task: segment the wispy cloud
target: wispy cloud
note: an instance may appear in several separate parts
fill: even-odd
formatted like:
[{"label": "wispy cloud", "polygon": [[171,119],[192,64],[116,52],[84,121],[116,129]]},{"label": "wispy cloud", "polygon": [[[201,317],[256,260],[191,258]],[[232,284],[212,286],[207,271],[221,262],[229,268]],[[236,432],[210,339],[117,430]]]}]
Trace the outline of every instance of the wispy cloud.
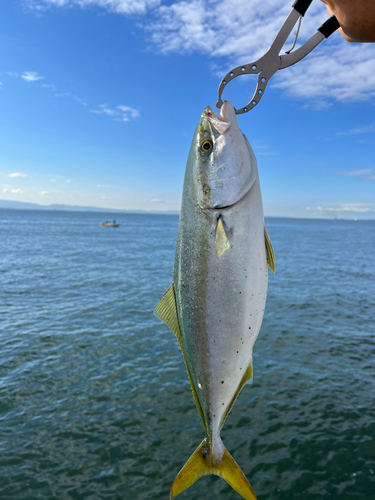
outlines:
[{"label": "wispy cloud", "polygon": [[42,77],[38,72],[29,71],[25,71],[21,76],[21,78],[25,80],[25,81],[29,83],[31,82],[35,82],[44,79],[43,75]]},{"label": "wispy cloud", "polygon": [[[76,7],[83,8],[96,6],[111,12],[126,15],[142,15],[151,12],[142,25],[147,35],[150,48],[162,54],[175,53],[181,55],[195,53],[207,55],[216,74],[224,75],[227,70],[236,65],[254,61],[266,52],[283,23],[291,7],[290,3],[271,0],[264,2],[257,0],[172,0],[163,5],[160,0],[25,0],[30,7],[39,11],[51,8]],[[348,44],[336,33],[303,61],[276,74],[270,84],[271,88],[278,89],[292,99],[303,99],[312,107],[319,109],[329,106],[334,101],[348,102],[372,100],[375,96],[375,73],[373,69],[375,57],[375,44]],[[319,26],[329,17],[322,2],[313,2],[307,15],[303,19],[297,47],[311,37]],[[103,104],[99,109],[91,112],[105,114],[120,120],[118,113],[120,108],[112,109]],[[134,117],[129,109],[122,118],[125,122]],[[289,49],[293,38],[293,33],[287,42]]]},{"label": "wispy cloud", "polygon": [[5,188],[2,190],[4,192],[2,193],[18,194],[23,193],[23,190],[19,189],[15,189]]},{"label": "wispy cloud", "polygon": [[375,171],[372,168],[370,169],[364,169],[345,171],[340,171],[336,172],[337,175],[348,176],[359,176],[368,175]]},{"label": "wispy cloud", "polygon": [[373,61],[375,57],[375,46],[351,45],[340,39],[336,44],[328,43],[314,54],[310,55],[306,60],[292,67],[282,71],[276,76],[273,86],[283,90],[291,97],[308,98],[312,106],[318,109],[325,107],[334,101],[347,102],[372,100],[375,96],[375,73],[373,69]]},{"label": "wispy cloud", "polygon": [[80,8],[97,6],[105,9],[110,12],[128,15],[137,14],[143,14],[160,4],[160,0],[26,0],[26,4],[32,9],[38,11],[46,10],[51,7],[82,7]]},{"label": "wispy cloud", "polygon": [[123,105],[119,105],[115,108],[109,108],[107,104],[102,104],[96,109],[91,109],[90,112],[98,114],[103,114],[113,118],[117,121],[122,121],[127,122],[140,116],[139,111],[135,109],[128,106]]},{"label": "wispy cloud", "polygon": [[350,212],[354,214],[359,213],[366,213],[373,212],[375,208],[375,204],[365,203],[351,203],[349,204],[339,204],[335,206],[321,207],[323,206],[313,207],[306,207],[307,212],[308,211],[322,213],[334,213],[338,214],[341,212],[346,213]]},{"label": "wispy cloud", "polygon": [[271,151],[270,150],[268,145],[254,144],[253,143],[253,148],[256,154],[256,156],[277,156],[279,153]]},{"label": "wispy cloud", "polygon": [[112,187],[110,185],[106,185],[98,184],[97,187],[100,188],[107,188]]},{"label": "wispy cloud", "polygon": [[55,96],[58,97],[67,97],[71,98],[75,100],[81,104],[85,106],[87,106],[87,103],[82,99],[76,95],[75,94],[65,93],[56,93]]},{"label": "wispy cloud", "polygon": [[22,177],[26,177],[26,174],[24,174],[17,172],[13,172],[15,173],[8,174],[8,177],[13,178]]},{"label": "wispy cloud", "polygon": [[56,91],[56,87],[52,84],[41,84],[42,89],[43,88],[46,88],[52,91]]},{"label": "wispy cloud", "polygon": [[345,171],[337,171],[336,174],[338,175],[352,177],[356,177],[360,178],[361,181],[368,182],[374,182],[375,180],[375,168],[370,168],[366,169],[362,169]]},{"label": "wispy cloud", "polygon": [[165,203],[165,200],[161,199],[154,198],[154,199],[149,200],[153,203]]},{"label": "wispy cloud", "polygon": [[[290,9],[290,4],[274,0],[260,2],[256,0],[194,0],[190,2],[182,1],[162,6],[157,9],[157,19],[144,27],[150,34],[150,41],[155,48],[163,53],[186,53],[199,52],[210,57],[225,57],[228,62],[223,69],[222,75],[232,66],[253,61],[263,54],[272,42]],[[375,45],[349,45],[336,33],[329,41],[323,42],[324,46],[296,65],[281,71],[271,81],[271,87],[279,89],[292,98],[307,98],[313,107],[320,108],[327,106],[332,101],[350,101],[369,100],[375,96],[375,73],[372,68],[375,57]],[[327,12],[324,5],[319,2],[314,2],[309,10],[309,15],[303,19],[299,42],[304,43],[327,17]]]},{"label": "wispy cloud", "polygon": [[49,192],[47,191],[43,191],[38,193],[41,195],[49,195]]},{"label": "wispy cloud", "polygon": [[375,132],[375,123],[371,123],[373,124],[366,125],[362,127],[351,129],[347,131],[339,132],[338,131],[336,135],[340,135],[338,136],[345,135],[343,136],[352,135],[360,135]]}]

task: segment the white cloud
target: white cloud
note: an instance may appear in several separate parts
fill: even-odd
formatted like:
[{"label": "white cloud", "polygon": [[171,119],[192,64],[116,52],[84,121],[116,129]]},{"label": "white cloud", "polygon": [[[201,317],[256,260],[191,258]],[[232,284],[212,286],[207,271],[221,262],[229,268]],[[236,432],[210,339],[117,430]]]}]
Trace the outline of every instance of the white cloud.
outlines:
[{"label": "white cloud", "polygon": [[157,198],[149,200],[153,203],[164,203],[166,202],[162,199],[158,199]]},{"label": "white cloud", "polygon": [[343,211],[350,212],[354,212],[365,213],[370,211],[370,209],[368,208],[364,208],[352,206],[343,206],[338,208],[334,207],[317,207],[316,211],[326,211],[339,212]]},{"label": "white cloud", "polygon": [[12,189],[4,188],[3,191],[3,193],[7,193],[16,194],[23,193],[23,190],[19,189]]},{"label": "white cloud", "polygon": [[349,204],[340,204],[336,206],[330,207],[325,207],[319,206],[314,208],[312,207],[306,207],[306,210],[314,212],[318,212],[323,214],[326,213],[338,213],[342,212],[346,213],[351,212],[354,214],[359,213],[365,213],[374,212],[375,204],[363,203],[353,203]]},{"label": "white cloud", "polygon": [[283,90],[291,97],[309,98],[311,103],[317,108],[326,106],[333,101],[349,102],[370,100],[375,97],[375,73],[373,67],[375,56],[375,47],[370,45],[352,45],[340,40],[336,45],[328,44],[320,49],[304,61],[292,67],[281,71],[275,79],[273,86]]},{"label": "white cloud", "polygon": [[[272,42],[290,9],[290,5],[279,0],[269,0],[263,3],[256,0],[194,0],[190,2],[184,1],[162,6],[157,11],[157,20],[148,24],[146,28],[150,34],[150,42],[162,53],[186,53],[199,52],[210,57],[225,57],[231,63],[223,68],[221,75],[235,65],[250,63],[263,55]],[[351,45],[344,41],[336,32],[329,41],[323,41],[322,46],[296,65],[278,72],[273,78],[270,85],[281,90],[292,98],[306,98],[317,108],[326,106],[334,100],[348,102],[352,101],[369,100],[375,96],[375,74],[374,70],[375,48],[373,44]],[[328,17],[324,5],[320,2],[314,2],[303,20],[299,43],[305,42]],[[291,45],[292,37],[286,44]]]},{"label": "white cloud", "polygon": [[26,71],[28,72],[24,72],[21,76],[21,78],[28,82],[28,83],[37,81],[45,78],[37,73],[39,72],[32,72]]},{"label": "white cloud", "polygon": [[82,99],[76,95],[68,93],[57,93],[56,92],[55,97],[69,97],[75,100],[81,104],[85,106],[87,106],[87,103]]},{"label": "white cloud", "polygon": [[123,120],[125,121],[129,121],[128,119],[124,119],[127,117],[136,118],[140,116],[140,115],[139,111],[133,108],[124,105],[120,105],[116,107],[118,108],[123,115]]},{"label": "white cloud", "polygon": [[363,169],[347,171],[340,171],[336,172],[337,175],[348,176],[362,176],[372,174],[370,173],[374,172],[374,169],[370,168],[372,169]]},{"label": "white cloud", "polygon": [[27,0],[26,3],[30,8],[38,11],[46,9],[50,7],[91,7],[95,6],[103,8],[110,12],[127,15],[138,14],[143,14],[160,4],[160,0]]},{"label": "white cloud", "polygon": [[336,136],[337,135],[358,135],[375,132],[375,123],[373,123],[362,127],[356,128],[343,132],[337,132]]},{"label": "white cloud", "polygon": [[43,191],[38,193],[41,195],[49,195],[49,192],[47,191]]},{"label": "white cloud", "polygon": [[[153,49],[164,54],[175,53],[181,55],[195,53],[206,55],[215,73],[221,78],[231,67],[241,64],[247,64],[257,59],[266,52],[282,25],[291,8],[291,4],[277,0],[189,0],[171,1],[161,6],[161,0],[25,0],[31,8],[42,10],[51,7],[100,7],[110,12],[121,14],[143,14],[152,9],[152,18],[145,21],[142,26],[148,35],[148,41]],[[318,109],[329,106],[333,101],[350,102],[372,100],[375,96],[375,73],[374,69],[375,51],[375,44],[349,44],[343,40],[339,34],[335,33],[303,61],[291,67],[278,72],[271,80],[270,87],[281,91],[290,98],[306,99],[309,105]],[[312,36],[320,25],[329,17],[322,2],[313,2],[302,22],[302,26],[296,48]],[[119,114],[121,107],[111,109],[103,105],[93,113],[105,114],[119,120],[128,121],[136,116],[132,115],[136,110],[124,106],[122,118]],[[287,48],[291,47],[294,37],[292,33],[286,44]],[[252,93],[250,88],[249,99]]]},{"label": "white cloud", "polygon": [[128,106],[122,105],[118,106],[114,109],[109,108],[107,104],[103,104],[99,106],[99,109],[94,110],[93,108],[90,112],[98,114],[103,114],[113,118],[117,121],[122,121],[126,122],[130,121],[135,118],[139,117],[140,115],[139,111],[135,109]]},{"label": "white cloud", "polygon": [[69,183],[71,182],[71,179],[67,179],[66,182]]},{"label": "white cloud", "polygon": [[337,171],[336,173],[337,175],[353,177],[359,177],[361,181],[368,182],[374,182],[375,180],[375,168],[369,168],[367,169],[362,169],[346,171]]},{"label": "white cloud", "polygon": [[22,177],[26,177],[26,174],[24,174],[17,172],[15,172],[10,174],[9,173],[8,177],[13,178]]},{"label": "white cloud", "polygon": [[56,87],[52,84],[41,84],[41,87],[46,88],[52,91],[56,91]]}]

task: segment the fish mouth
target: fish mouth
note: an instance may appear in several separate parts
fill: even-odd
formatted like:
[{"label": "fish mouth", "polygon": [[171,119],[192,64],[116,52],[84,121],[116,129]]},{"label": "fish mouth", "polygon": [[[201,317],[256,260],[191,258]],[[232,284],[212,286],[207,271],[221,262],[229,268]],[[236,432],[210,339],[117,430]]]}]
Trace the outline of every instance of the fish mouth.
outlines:
[{"label": "fish mouth", "polygon": [[228,105],[227,106],[228,101],[225,101],[222,107],[219,115],[214,112],[210,106],[206,107],[203,113],[203,117],[206,118],[210,125],[213,132],[216,134],[222,135],[226,133],[230,128],[231,122],[227,119],[228,113],[227,109]]}]

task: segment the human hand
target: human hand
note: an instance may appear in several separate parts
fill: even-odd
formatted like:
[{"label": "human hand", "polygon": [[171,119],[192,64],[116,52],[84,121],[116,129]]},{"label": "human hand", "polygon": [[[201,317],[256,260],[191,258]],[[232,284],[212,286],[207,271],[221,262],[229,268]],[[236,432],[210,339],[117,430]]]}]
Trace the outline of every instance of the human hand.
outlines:
[{"label": "human hand", "polygon": [[339,30],[344,39],[350,42],[375,42],[375,0],[320,0],[325,4],[330,15],[335,15],[341,27]]}]

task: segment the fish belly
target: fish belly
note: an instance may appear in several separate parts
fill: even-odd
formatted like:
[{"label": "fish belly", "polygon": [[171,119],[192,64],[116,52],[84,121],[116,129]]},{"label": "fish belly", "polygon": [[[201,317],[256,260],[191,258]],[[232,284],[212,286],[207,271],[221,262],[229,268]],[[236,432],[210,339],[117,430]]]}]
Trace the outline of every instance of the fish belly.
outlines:
[{"label": "fish belly", "polygon": [[[249,192],[234,206],[220,210],[202,210],[187,200],[183,201],[176,252],[174,279],[177,306],[181,332],[181,338],[189,370],[203,413],[208,437],[213,440],[219,435],[220,428],[235,398],[252,361],[252,350],[262,322],[267,292],[267,263],[264,236],[264,223],[260,187],[258,179]],[[215,245],[215,230],[220,218],[230,245],[220,256]]]}]

